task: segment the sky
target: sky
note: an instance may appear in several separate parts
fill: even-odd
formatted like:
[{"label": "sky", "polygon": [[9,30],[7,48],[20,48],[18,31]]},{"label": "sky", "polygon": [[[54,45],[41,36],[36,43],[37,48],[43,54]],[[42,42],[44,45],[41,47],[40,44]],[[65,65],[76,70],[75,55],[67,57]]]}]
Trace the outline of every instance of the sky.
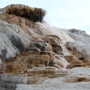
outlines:
[{"label": "sky", "polygon": [[50,25],[58,27],[62,29],[72,29],[70,28],[80,29],[86,31],[89,35],[90,33],[90,0],[1,0],[0,3],[0,8],[2,8],[8,5],[13,4],[24,4],[32,7],[36,7],[45,9],[47,12],[47,13],[44,19],[46,20],[44,21],[47,21]]}]

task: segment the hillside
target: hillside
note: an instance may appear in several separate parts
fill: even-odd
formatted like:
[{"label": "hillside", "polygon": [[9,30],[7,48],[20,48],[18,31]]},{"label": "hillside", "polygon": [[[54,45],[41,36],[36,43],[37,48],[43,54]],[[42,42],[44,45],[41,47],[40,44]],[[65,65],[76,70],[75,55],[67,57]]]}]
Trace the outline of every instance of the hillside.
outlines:
[{"label": "hillside", "polygon": [[89,90],[90,86],[90,67],[90,35],[86,34],[85,31],[78,30],[74,29],[70,29],[66,30],[58,28],[54,26],[49,25],[44,19],[46,12],[44,9],[40,8],[33,8],[25,5],[17,4],[12,4],[0,9],[0,90],[51,90]]}]

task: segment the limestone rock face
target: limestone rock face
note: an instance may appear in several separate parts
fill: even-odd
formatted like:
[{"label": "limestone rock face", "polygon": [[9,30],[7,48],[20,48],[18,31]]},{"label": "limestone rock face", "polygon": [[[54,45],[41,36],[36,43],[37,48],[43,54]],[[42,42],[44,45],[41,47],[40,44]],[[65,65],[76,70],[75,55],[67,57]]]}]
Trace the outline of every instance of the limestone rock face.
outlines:
[{"label": "limestone rock face", "polygon": [[90,76],[89,72],[90,64],[90,35],[88,35],[83,31],[78,30],[74,29],[68,30],[61,29],[54,27],[51,26],[43,19],[46,13],[46,11],[40,8],[33,8],[25,5],[19,4],[13,4],[0,9],[0,90],[22,90],[23,87],[23,90],[71,90],[69,89],[75,90],[77,86],[77,90],[89,90],[90,88],[89,81],[90,83]]}]

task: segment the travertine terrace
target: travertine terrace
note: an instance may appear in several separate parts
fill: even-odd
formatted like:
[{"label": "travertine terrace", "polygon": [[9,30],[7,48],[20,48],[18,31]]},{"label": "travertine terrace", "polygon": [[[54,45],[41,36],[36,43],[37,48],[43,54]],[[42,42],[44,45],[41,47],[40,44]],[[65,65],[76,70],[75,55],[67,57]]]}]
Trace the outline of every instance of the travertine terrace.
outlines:
[{"label": "travertine terrace", "polygon": [[44,19],[46,12],[44,9],[40,8],[32,8],[32,7],[20,4],[12,4],[0,9],[0,90],[90,90],[90,36],[83,31],[74,29],[67,30],[58,28],[53,26],[50,26]]}]

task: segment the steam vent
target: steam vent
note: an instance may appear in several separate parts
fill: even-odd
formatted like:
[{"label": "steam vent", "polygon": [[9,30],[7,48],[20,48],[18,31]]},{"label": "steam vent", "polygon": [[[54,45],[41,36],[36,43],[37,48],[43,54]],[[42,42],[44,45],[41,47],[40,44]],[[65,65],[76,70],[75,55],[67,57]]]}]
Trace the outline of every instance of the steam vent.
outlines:
[{"label": "steam vent", "polygon": [[44,19],[46,12],[44,9],[40,8],[32,8],[32,7],[20,4],[12,4],[0,9],[0,90],[90,90],[90,35],[86,34],[86,32],[84,31],[73,29],[61,29],[54,26],[50,26]]}]

